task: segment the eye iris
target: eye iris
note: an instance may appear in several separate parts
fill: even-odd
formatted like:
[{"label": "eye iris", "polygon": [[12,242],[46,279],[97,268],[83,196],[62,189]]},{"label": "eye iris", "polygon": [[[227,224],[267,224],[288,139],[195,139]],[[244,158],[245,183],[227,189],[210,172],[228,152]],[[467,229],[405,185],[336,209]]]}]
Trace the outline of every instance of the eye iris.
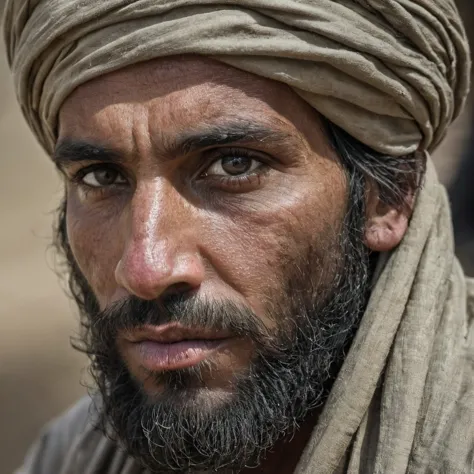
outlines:
[{"label": "eye iris", "polygon": [[110,170],[97,170],[94,172],[94,176],[96,180],[99,184],[103,186],[107,186],[113,184],[114,184],[117,179],[118,175],[117,171],[112,170],[108,169]]},{"label": "eye iris", "polygon": [[252,160],[251,158],[240,156],[233,157],[227,157],[222,159],[221,165],[223,170],[227,173],[231,175],[237,175],[242,174],[246,172],[251,168]]}]

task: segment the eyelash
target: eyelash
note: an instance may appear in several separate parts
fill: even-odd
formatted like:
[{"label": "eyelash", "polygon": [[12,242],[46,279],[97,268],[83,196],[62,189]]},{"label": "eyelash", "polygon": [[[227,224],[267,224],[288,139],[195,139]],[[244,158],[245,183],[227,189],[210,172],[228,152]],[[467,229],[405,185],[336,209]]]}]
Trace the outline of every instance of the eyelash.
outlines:
[{"label": "eyelash", "polygon": [[[197,181],[201,181],[205,180],[218,188],[229,188],[237,190],[252,184],[260,184],[262,177],[269,172],[270,166],[265,161],[265,155],[256,153],[243,148],[219,148],[211,151],[205,165],[197,175]],[[247,174],[232,176],[205,175],[206,171],[216,162],[227,157],[244,157],[260,162],[259,167]],[[83,192],[87,194],[91,192],[98,193],[103,193],[122,186],[119,185],[113,185],[102,187],[94,187],[84,183],[83,179],[87,174],[97,170],[111,169],[123,175],[125,174],[116,167],[112,165],[96,164],[82,167],[68,178],[70,182],[80,187]]]},{"label": "eyelash", "polygon": [[[256,153],[244,148],[220,148],[218,149],[212,150],[211,154],[207,160],[205,166],[198,175],[198,180],[204,179],[211,182],[218,187],[230,187],[238,190],[246,185],[253,184],[257,180],[260,185],[260,178],[264,176],[270,169],[269,164],[265,163],[265,155]],[[206,171],[216,162],[227,157],[245,157],[259,162],[261,164],[254,170],[247,174],[232,176],[221,176],[205,175]]]},{"label": "eyelash", "polygon": [[104,187],[97,187],[91,186],[85,183],[83,179],[87,174],[97,170],[101,170],[108,169],[112,170],[124,175],[122,171],[115,166],[107,164],[101,164],[97,163],[83,167],[71,175],[68,179],[71,183],[79,187],[86,196],[91,193],[100,195],[104,195],[106,192],[110,192],[111,189],[115,189],[121,187],[121,185],[112,185]]}]

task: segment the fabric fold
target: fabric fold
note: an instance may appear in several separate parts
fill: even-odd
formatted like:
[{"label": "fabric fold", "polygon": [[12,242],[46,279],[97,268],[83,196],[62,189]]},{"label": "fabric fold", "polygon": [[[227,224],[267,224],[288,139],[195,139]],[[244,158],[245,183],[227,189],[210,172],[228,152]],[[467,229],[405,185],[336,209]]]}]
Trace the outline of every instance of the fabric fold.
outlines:
[{"label": "fabric fold", "polygon": [[88,80],[135,63],[155,58],[181,54],[203,54],[233,66],[289,85],[318,111],[364,143],[380,152],[400,157],[417,150],[433,150],[443,138],[449,125],[462,109],[469,85],[470,56],[462,24],[452,0],[299,0],[173,0],[109,0],[103,3],[92,0],[6,0],[4,31],[9,61],[14,75],[17,95],[28,123],[47,152],[51,154],[56,140],[58,112],[63,102],[74,89]]},{"label": "fabric fold", "polygon": [[[334,474],[344,456],[348,457],[348,473],[404,474],[409,473],[469,473],[474,465],[472,454],[473,436],[467,432],[472,429],[474,398],[474,364],[466,363],[466,357],[471,359],[474,332],[472,307],[466,308],[466,299],[472,301],[474,294],[466,291],[466,281],[458,262],[454,257],[451,221],[448,201],[444,188],[439,184],[430,159],[425,182],[419,194],[410,227],[401,245],[390,256],[375,286],[361,324],[316,428],[295,474]],[[464,399],[461,405],[455,402],[460,398]]]}]

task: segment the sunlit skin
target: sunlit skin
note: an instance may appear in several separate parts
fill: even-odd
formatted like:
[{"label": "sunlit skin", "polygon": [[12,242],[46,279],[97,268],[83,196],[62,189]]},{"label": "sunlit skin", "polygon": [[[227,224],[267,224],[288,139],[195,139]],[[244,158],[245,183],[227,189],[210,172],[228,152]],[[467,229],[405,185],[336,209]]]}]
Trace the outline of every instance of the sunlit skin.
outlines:
[{"label": "sunlit skin", "polygon": [[[102,309],[131,295],[150,300],[175,292],[190,292],[209,299],[223,298],[248,307],[270,328],[280,323],[268,316],[266,295],[279,294],[283,271],[301,247],[313,243],[321,261],[334,250],[347,205],[347,190],[345,173],[328,143],[316,112],[285,85],[264,79],[203,58],[192,56],[154,60],[109,74],[79,87],[65,102],[60,113],[58,142],[55,158],[67,181],[67,230],[74,257],[96,296]],[[247,369],[253,346],[248,340],[231,338],[224,347],[211,353],[212,373],[203,376],[206,397],[232,396],[232,386],[236,374]],[[373,251],[388,250],[398,245],[406,229],[407,218],[397,211],[378,206],[376,191],[369,190],[366,243]],[[116,341],[129,371],[143,383],[147,392],[159,397],[160,387],[131,353],[124,337]],[[292,452],[299,454],[309,433],[309,428],[292,442]],[[286,459],[292,470],[297,457]]]}]

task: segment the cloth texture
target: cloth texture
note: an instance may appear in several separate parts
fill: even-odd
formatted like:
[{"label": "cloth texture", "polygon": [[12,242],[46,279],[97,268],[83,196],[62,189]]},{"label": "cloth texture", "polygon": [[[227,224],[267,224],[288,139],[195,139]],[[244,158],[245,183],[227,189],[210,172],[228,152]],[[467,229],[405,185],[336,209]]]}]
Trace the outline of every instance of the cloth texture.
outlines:
[{"label": "cloth texture", "polygon": [[367,145],[380,152],[400,157],[419,149],[432,151],[445,135],[448,126],[462,109],[469,85],[470,56],[463,25],[452,0],[108,0],[6,0],[4,31],[8,59],[12,69],[17,96],[27,121],[46,151],[51,154],[55,145],[58,126],[58,112],[63,102],[76,87],[91,79],[128,65],[158,57],[191,53],[209,56],[241,69],[288,84],[304,99],[330,120]]},{"label": "cloth texture", "polygon": [[[295,473],[304,474],[473,474],[474,468],[474,281],[465,278],[458,262],[454,256],[449,206],[444,188],[438,183],[433,167],[430,162],[424,186],[419,194],[409,229],[400,246],[393,253],[383,256],[385,263],[372,291],[369,303],[349,352]],[[83,404],[80,417],[77,409],[50,428],[34,448],[24,467],[17,474],[138,474],[146,472],[113,442],[94,429],[94,416],[89,414],[90,408]]]}]

